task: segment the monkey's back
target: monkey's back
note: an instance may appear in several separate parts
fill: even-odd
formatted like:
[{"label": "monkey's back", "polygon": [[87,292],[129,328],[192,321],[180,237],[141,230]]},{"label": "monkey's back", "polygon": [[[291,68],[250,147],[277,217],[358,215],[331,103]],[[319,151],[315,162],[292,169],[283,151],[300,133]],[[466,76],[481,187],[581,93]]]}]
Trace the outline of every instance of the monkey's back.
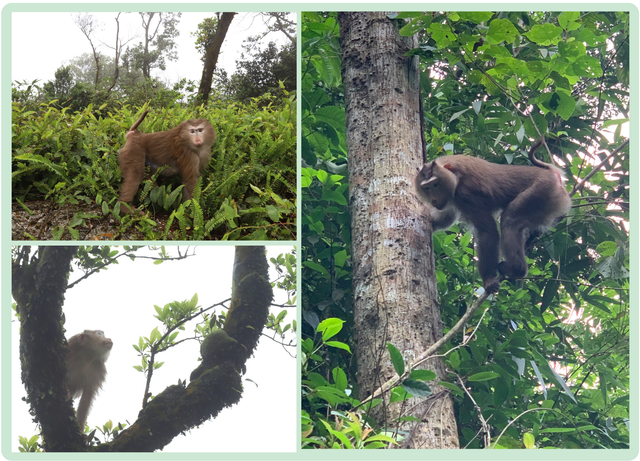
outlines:
[{"label": "monkey's back", "polygon": [[443,161],[439,164],[452,163],[459,183],[454,195],[454,201],[462,213],[463,217],[476,214],[479,208],[495,213],[506,208],[513,200],[524,192],[535,187],[536,200],[543,201],[564,201],[558,206],[564,211],[557,216],[566,213],[571,202],[562,183],[562,174],[558,169],[550,165],[545,167],[497,164],[475,157],[463,155],[440,157]]}]

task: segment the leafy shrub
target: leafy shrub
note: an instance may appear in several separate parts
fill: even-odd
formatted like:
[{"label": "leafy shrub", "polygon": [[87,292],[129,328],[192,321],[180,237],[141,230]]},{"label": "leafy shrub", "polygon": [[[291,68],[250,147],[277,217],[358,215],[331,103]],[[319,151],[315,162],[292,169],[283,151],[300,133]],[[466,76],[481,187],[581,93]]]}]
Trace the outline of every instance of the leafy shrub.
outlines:
[{"label": "leafy shrub", "polygon": [[[197,220],[201,221],[199,238],[295,239],[296,213],[296,155],[295,98],[286,94],[280,105],[274,105],[269,95],[253,99],[250,103],[212,104],[208,107],[188,108],[173,107],[151,111],[139,129],[145,133],[169,130],[185,119],[202,117],[211,120],[217,133],[217,140],[213,147],[211,163],[200,180],[192,201],[180,205],[180,182],[171,182],[155,187],[154,178],[142,183],[138,202],[153,210],[173,210],[170,221],[178,220],[182,229],[191,229]],[[105,106],[96,109],[91,105],[82,111],[73,113],[67,108],[58,109],[52,104],[43,104],[35,111],[14,102],[12,106],[12,184],[13,198],[21,203],[31,200],[50,200],[59,206],[82,203],[100,205],[104,216],[113,213],[121,224],[142,218],[127,216],[121,219],[118,200],[120,174],[117,162],[117,153],[125,142],[125,134],[139,116],[142,109],[124,105],[119,109],[101,114]],[[144,230],[146,238],[159,238],[150,225]],[[173,238],[172,232],[165,230],[162,237]],[[180,238],[196,238],[187,233]]]}]

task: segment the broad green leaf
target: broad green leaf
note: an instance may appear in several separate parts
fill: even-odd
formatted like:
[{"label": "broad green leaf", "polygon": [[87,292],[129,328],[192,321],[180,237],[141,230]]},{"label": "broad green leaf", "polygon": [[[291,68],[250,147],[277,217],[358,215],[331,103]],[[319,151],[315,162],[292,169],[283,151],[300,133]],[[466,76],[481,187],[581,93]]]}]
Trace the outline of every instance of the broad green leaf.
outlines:
[{"label": "broad green leaf", "polygon": [[533,42],[542,45],[555,45],[559,43],[562,38],[562,28],[549,23],[541,24],[534,25],[530,31],[524,34],[528,38]]},{"label": "broad green leaf", "polygon": [[342,327],[345,321],[337,318],[329,318],[322,321],[317,327],[317,331],[322,333],[322,337],[323,341],[326,341],[334,336],[342,330]]},{"label": "broad green leaf", "polygon": [[389,351],[392,363],[397,374],[401,376],[404,372],[404,360],[401,353],[399,351],[393,344],[387,342],[387,347]]},{"label": "broad green leaf", "polygon": [[436,375],[433,371],[429,370],[413,370],[410,374],[410,379],[414,380],[425,381],[430,381],[436,379]]},{"label": "broad green leaf", "polygon": [[525,448],[530,449],[535,448],[535,438],[532,433],[527,432],[523,434],[523,442],[525,446]]},{"label": "broad green leaf", "polygon": [[490,371],[488,372],[483,372],[477,373],[472,375],[467,378],[468,381],[473,382],[487,381],[493,379],[494,379],[500,376],[499,373],[498,373]]},{"label": "broad green leaf", "polygon": [[490,12],[458,12],[458,15],[461,21],[468,21],[477,24],[487,21],[493,17],[494,13]]},{"label": "broad green leaf", "polygon": [[402,387],[409,393],[415,397],[427,397],[432,394],[430,387],[425,383],[421,381],[417,381],[410,379],[408,379],[402,382]]},{"label": "broad green leaf", "polygon": [[518,34],[517,30],[510,20],[506,19],[494,19],[489,25],[489,29],[487,33],[487,43],[495,45],[504,42],[508,44],[513,42]]}]

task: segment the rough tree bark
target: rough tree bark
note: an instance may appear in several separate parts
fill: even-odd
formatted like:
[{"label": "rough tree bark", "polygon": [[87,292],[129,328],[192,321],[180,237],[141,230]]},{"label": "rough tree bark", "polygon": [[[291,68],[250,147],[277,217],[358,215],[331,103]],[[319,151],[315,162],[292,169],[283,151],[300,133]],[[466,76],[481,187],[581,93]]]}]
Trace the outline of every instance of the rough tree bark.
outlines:
[{"label": "rough tree bark", "polygon": [[202,76],[198,94],[198,99],[203,105],[207,102],[211,88],[214,69],[215,70],[221,47],[223,43],[232,20],[236,13],[228,12],[222,14],[217,27],[215,35],[209,41],[206,48],[205,58]]},{"label": "rough tree bark", "polygon": [[30,258],[31,247],[24,246],[18,249],[12,264],[12,294],[17,306],[20,322],[20,349],[21,377],[27,392],[27,400],[30,405],[34,421],[40,424],[42,432],[44,450],[48,452],[81,451],[85,441],[78,430],[75,420],[73,407],[67,399],[67,390],[65,385],[66,363],[66,354],[62,316],[62,310],[71,260],[76,253],[78,247],[39,247],[38,251]]},{"label": "rough tree bark", "polygon": [[[398,34],[399,25],[382,12],[351,12],[338,14],[342,52],[342,76],[345,90],[351,214],[352,218],[352,251],[354,290],[354,322],[360,399],[366,397],[395,374],[386,345],[389,341],[400,350],[406,362],[410,362],[443,334],[436,289],[430,227],[414,192],[413,179],[423,160],[419,116],[419,70],[417,57],[405,57],[403,53],[417,46],[417,37],[403,38]],[[439,386],[429,383],[433,393],[429,398],[412,399],[401,408],[400,404],[384,404],[373,410],[373,417],[389,429],[398,428],[395,422],[402,410],[420,421],[403,423],[399,428],[410,433],[401,448],[459,448],[457,429],[451,397]],[[440,380],[446,377],[443,363],[438,359],[429,361],[427,368],[435,372]]]}]

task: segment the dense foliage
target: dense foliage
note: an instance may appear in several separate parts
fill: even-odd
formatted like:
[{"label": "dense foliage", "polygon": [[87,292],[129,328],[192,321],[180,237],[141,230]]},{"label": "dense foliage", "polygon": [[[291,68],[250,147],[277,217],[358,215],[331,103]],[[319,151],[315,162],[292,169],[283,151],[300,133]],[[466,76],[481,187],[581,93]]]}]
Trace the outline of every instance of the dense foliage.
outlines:
[{"label": "dense foliage", "polygon": [[[529,276],[513,284],[503,282],[500,292],[472,319],[473,339],[458,349],[460,337],[441,348],[451,378],[446,384],[454,397],[460,447],[482,448],[490,436],[491,446],[514,448],[629,448],[629,156],[622,130],[629,118],[629,14],[625,12],[533,12],[430,12],[393,15],[401,35],[419,34],[420,46],[412,51],[420,56],[427,153],[429,159],[449,153],[464,153],[500,163],[527,164],[526,152],[531,140],[544,134],[550,149],[568,177],[568,187],[574,192],[571,213],[556,228],[528,242]],[[358,398],[355,375],[351,281],[347,157],[338,24],[335,13],[304,13],[302,17],[302,251],[303,283],[302,431],[304,447],[357,448],[389,446],[382,438],[367,443],[368,438],[387,429],[397,439],[403,436],[352,410]],[[473,300],[477,281],[471,232],[460,225],[434,235],[437,286],[445,331],[453,326]],[[396,388],[391,400],[403,399],[401,388]]]},{"label": "dense foliage", "polygon": [[[154,186],[155,177],[142,183],[139,200],[149,209],[172,211],[165,229],[159,233],[150,219],[126,217],[120,220],[118,197],[120,177],[116,154],[125,142],[125,133],[139,117],[141,110],[128,105],[112,110],[90,106],[76,113],[67,108],[59,109],[49,103],[30,108],[14,101],[12,119],[12,198],[27,207],[30,200],[50,200],[59,206],[72,203],[97,204],[103,216],[115,214],[120,226],[117,233],[134,224],[148,238],[295,239],[296,157],[296,124],[295,97],[285,96],[279,105],[270,104],[270,95],[246,103],[212,103],[206,108],[187,109],[174,106],[163,109],[152,109],[139,129],[144,132],[162,131],[172,128],[185,119],[202,117],[211,120],[218,137],[212,149],[212,160],[199,182],[190,206],[180,204],[181,181],[166,181],[159,187]],[[75,228],[86,217],[100,217],[96,215],[82,217],[54,233],[53,238],[60,238],[66,230],[74,237]],[[177,233],[170,225],[175,221],[180,229]]]},{"label": "dense foliage", "polygon": [[253,50],[251,46],[244,45],[247,56],[243,53],[236,63],[237,71],[231,78],[227,85],[228,91],[236,100],[245,101],[263,94],[276,91],[282,83],[288,92],[296,92],[296,47],[294,43],[289,43],[279,49],[271,41],[264,50]]}]

